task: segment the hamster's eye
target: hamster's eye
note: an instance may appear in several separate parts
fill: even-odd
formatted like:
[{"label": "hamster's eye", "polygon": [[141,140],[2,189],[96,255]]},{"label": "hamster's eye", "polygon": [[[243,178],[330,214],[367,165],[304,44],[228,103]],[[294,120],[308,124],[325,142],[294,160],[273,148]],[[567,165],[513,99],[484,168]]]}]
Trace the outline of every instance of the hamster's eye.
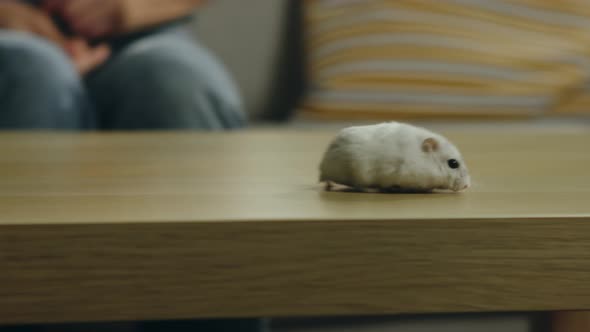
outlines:
[{"label": "hamster's eye", "polygon": [[452,169],[456,169],[459,168],[460,164],[459,163],[456,159],[449,159],[447,162],[448,166]]}]

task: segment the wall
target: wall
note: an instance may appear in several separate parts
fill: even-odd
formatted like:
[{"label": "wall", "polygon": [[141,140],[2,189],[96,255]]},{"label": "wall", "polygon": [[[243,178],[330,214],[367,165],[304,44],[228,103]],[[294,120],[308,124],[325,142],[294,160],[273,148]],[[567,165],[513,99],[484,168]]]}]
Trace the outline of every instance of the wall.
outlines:
[{"label": "wall", "polygon": [[246,108],[251,115],[256,116],[268,107],[268,102],[271,97],[270,92],[280,55],[280,45],[284,30],[284,19],[287,7],[287,0],[212,0],[198,15],[193,28],[198,39],[212,50],[225,64],[234,77],[244,97]]}]

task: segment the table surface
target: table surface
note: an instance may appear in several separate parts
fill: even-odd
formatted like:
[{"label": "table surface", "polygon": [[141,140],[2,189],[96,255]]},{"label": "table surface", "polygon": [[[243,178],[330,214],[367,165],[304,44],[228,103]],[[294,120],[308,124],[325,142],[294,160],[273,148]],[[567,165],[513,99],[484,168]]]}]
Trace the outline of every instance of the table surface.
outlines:
[{"label": "table surface", "polygon": [[335,130],[256,130],[221,133],[2,133],[0,138],[0,323],[88,321],[215,317],[366,314],[577,309],[590,309],[590,128],[581,126],[538,129],[450,128],[440,130],[459,146],[471,170],[474,186],[465,193],[399,194],[327,192],[316,182],[318,161]]}]

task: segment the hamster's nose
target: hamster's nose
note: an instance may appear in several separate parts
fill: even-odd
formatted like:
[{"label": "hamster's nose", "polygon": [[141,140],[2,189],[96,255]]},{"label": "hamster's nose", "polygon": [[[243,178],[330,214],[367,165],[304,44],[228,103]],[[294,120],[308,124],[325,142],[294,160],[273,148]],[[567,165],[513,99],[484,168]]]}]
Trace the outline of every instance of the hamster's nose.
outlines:
[{"label": "hamster's nose", "polygon": [[469,184],[465,184],[462,189],[463,190],[467,189],[468,187],[469,189]]}]

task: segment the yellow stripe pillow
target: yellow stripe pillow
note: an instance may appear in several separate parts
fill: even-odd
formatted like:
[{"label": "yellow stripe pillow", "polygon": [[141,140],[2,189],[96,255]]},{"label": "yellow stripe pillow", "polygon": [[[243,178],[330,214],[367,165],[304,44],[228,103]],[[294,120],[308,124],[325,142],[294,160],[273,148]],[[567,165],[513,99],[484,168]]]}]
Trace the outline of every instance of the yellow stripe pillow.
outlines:
[{"label": "yellow stripe pillow", "polygon": [[310,86],[304,105],[304,113],[331,118],[358,117],[485,116],[529,116],[558,112],[588,112],[590,101],[590,1],[583,0],[358,0],[305,0],[307,67]]}]

